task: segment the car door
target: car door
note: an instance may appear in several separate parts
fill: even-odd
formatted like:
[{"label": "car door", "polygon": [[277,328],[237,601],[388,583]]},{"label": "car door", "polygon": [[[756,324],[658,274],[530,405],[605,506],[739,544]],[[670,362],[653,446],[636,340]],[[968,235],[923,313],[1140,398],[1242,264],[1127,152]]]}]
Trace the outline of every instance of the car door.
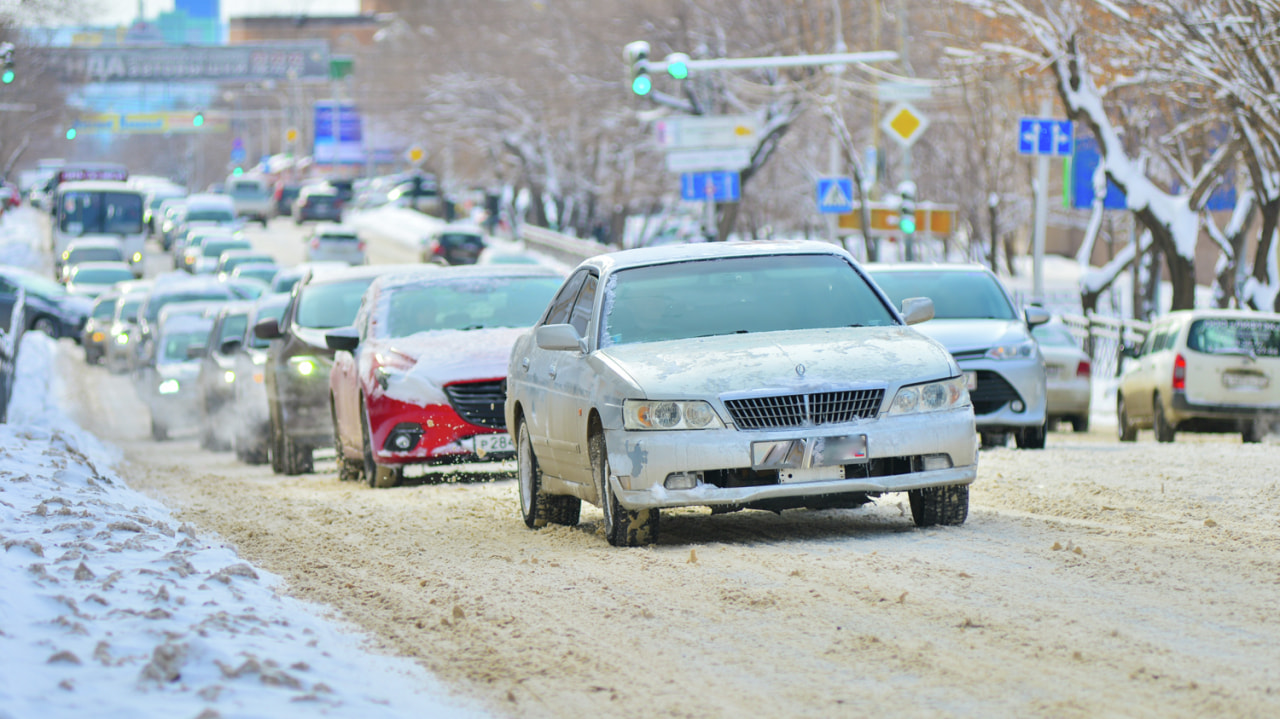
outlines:
[{"label": "car door", "polygon": [[[528,425],[534,451],[543,472],[556,477],[561,477],[557,448],[563,440],[552,434],[552,415],[556,403],[553,398],[554,384],[564,352],[540,349],[531,337],[521,357],[512,357],[516,361],[508,381],[517,384],[517,396],[523,400],[524,420]],[[567,323],[575,300],[588,274],[584,268],[573,274],[565,283],[555,297],[542,321],[536,326],[541,326]]]},{"label": "car door", "polygon": [[[576,351],[560,351],[552,368],[550,402],[550,434],[557,440],[553,446],[562,480],[587,484],[591,482],[590,461],[587,438],[587,424],[594,401],[594,374],[586,361],[587,353]],[[599,284],[599,276],[590,271],[585,278],[569,314],[568,322],[582,337],[587,338],[588,352],[595,346],[588,333],[593,315]]]}]

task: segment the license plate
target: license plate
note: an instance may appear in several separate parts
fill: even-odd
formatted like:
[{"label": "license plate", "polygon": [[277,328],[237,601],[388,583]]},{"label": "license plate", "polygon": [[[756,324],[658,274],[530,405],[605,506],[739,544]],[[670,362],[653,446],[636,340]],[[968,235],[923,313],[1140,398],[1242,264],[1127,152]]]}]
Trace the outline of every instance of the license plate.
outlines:
[{"label": "license plate", "polygon": [[751,446],[753,468],[759,470],[803,470],[820,469],[832,472],[837,469],[842,473],[844,465],[866,463],[868,459],[866,435],[851,435],[839,437],[823,437],[753,442]]},{"label": "license plate", "polygon": [[1262,389],[1267,387],[1269,383],[1267,377],[1263,375],[1236,373],[1227,373],[1222,375],[1222,382],[1225,387],[1236,389]]},{"label": "license plate", "polygon": [[493,453],[510,453],[515,451],[515,449],[510,435],[506,433],[492,434],[478,435],[473,438],[474,444],[474,452],[478,457],[483,458],[488,454]]},{"label": "license plate", "polygon": [[838,480],[846,478],[843,464],[830,467],[815,467],[808,469],[789,469],[779,470],[779,483],[784,484],[823,481]]},{"label": "license plate", "polygon": [[972,391],[977,389],[977,376],[976,371],[965,371],[964,374],[967,390]]},{"label": "license plate", "polygon": [[1062,368],[1058,366],[1054,365],[1046,365],[1045,369],[1046,373],[1046,378],[1053,379],[1058,377],[1061,373]]}]

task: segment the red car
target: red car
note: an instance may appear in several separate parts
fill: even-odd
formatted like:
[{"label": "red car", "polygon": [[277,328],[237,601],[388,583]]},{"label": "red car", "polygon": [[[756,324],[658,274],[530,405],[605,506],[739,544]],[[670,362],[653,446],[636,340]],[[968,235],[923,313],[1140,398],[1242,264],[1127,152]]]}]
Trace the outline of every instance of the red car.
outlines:
[{"label": "red car", "polygon": [[405,468],[464,461],[493,461],[514,457],[514,446],[506,432],[504,413],[506,367],[514,340],[537,320],[563,279],[552,270],[526,266],[451,267],[447,268],[422,267],[380,277],[366,290],[354,326],[327,331],[327,346],[337,351],[329,380],[340,479],[364,478],[374,487],[393,487],[405,477]]}]

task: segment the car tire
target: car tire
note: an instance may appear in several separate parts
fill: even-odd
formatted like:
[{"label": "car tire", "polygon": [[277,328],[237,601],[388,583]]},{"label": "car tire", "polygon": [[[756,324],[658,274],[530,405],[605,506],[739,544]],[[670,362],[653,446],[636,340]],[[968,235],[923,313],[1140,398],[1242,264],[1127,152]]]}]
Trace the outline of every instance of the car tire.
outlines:
[{"label": "car tire", "polygon": [[313,472],[313,450],[310,446],[297,442],[285,432],[281,440],[282,456],[282,465],[285,475],[294,476]]},{"label": "car tire", "polygon": [[163,422],[159,421],[153,416],[151,419],[150,428],[152,439],[158,442],[167,440],[169,435],[168,428]]},{"label": "car tire", "polygon": [[334,428],[334,445],[339,481],[359,481],[363,470],[362,463],[345,457],[339,431],[335,405],[331,397],[331,415]]},{"label": "car tire", "polygon": [[932,487],[907,491],[913,520],[917,527],[926,527],[938,525],[949,526],[957,526],[966,522],[969,502],[969,485],[950,485],[952,486]]},{"label": "car tire", "polygon": [[1267,427],[1265,421],[1254,419],[1256,420],[1246,420],[1242,430],[1242,442],[1251,444],[1261,443],[1267,433]]},{"label": "car tire", "polygon": [[983,449],[989,449],[998,448],[1006,446],[1007,440],[1007,434],[1004,432],[988,432],[984,431],[979,433],[980,441],[980,447]]},{"label": "car tire", "polygon": [[1170,443],[1175,441],[1176,435],[1176,428],[1167,421],[1159,395],[1153,396],[1153,426],[1156,436],[1157,441],[1163,443]]},{"label": "car tire", "polygon": [[1124,442],[1132,442],[1136,441],[1138,432],[1137,427],[1130,422],[1124,397],[1122,395],[1117,398],[1117,414],[1119,441]]},{"label": "car tire", "polygon": [[598,425],[589,437],[589,450],[593,475],[597,493],[604,516],[603,521],[606,539],[612,546],[633,547],[656,543],[659,534],[661,513],[659,509],[629,510],[620,505],[608,480],[609,464],[604,435]]},{"label": "car tire", "polygon": [[517,421],[517,474],[522,518],[528,528],[540,528],[549,523],[575,527],[580,519],[581,499],[572,496],[547,494],[543,491],[541,470],[532,448],[531,436],[526,422],[521,419]]},{"label": "car tire", "polygon": [[284,458],[284,451],[282,438],[283,431],[280,425],[281,424],[276,412],[272,412],[270,421],[269,448],[270,463],[274,474],[285,474],[285,470],[283,462]]},{"label": "car tire", "polygon": [[56,323],[50,317],[40,316],[35,320],[31,326],[31,330],[44,333],[51,338],[56,340],[59,336]]},{"label": "car tire", "polygon": [[1073,416],[1070,421],[1074,432],[1079,433],[1087,433],[1089,430],[1089,416],[1086,414]]},{"label": "car tire", "polygon": [[1047,426],[1043,424],[1037,427],[1025,428],[1017,431],[1015,435],[1015,441],[1018,448],[1034,450],[1044,449],[1046,441],[1047,431]]},{"label": "car tire", "polygon": [[363,410],[364,400],[362,396],[361,400],[362,410],[362,436],[364,475],[371,488],[391,488],[399,485],[403,477],[403,469],[399,467],[380,466],[375,462],[372,448],[371,431],[368,421],[367,410]]}]

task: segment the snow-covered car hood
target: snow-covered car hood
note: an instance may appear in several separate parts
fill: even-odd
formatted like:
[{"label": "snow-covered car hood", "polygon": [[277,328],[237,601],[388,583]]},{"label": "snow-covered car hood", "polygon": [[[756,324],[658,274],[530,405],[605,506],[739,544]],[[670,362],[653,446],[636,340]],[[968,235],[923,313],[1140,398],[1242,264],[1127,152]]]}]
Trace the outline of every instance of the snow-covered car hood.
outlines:
[{"label": "snow-covered car hood", "polygon": [[673,398],[677,396],[703,397],[738,391],[801,390],[817,391],[832,387],[896,385],[952,377],[959,371],[945,348],[907,327],[869,327],[801,330],[734,335],[612,346],[598,353],[601,360],[614,366],[649,396]]},{"label": "snow-covered car hood", "polygon": [[465,331],[454,330],[422,332],[406,337],[372,342],[367,352],[393,352],[403,357],[416,359],[416,363],[409,370],[393,373],[388,380],[385,395],[392,399],[420,405],[446,403],[441,387],[447,383],[505,377],[512,348],[517,338],[528,330],[524,328],[495,328]]},{"label": "snow-covered car hood", "polygon": [[1024,342],[1031,338],[1023,322],[1016,320],[980,319],[935,319],[913,326],[922,333],[940,342],[952,353],[961,353],[971,351],[984,351],[996,345]]},{"label": "snow-covered car hood", "polygon": [[199,373],[199,364],[198,360],[187,360],[189,361],[170,363],[163,363],[157,364],[156,369],[157,375],[163,379],[195,379]]}]

